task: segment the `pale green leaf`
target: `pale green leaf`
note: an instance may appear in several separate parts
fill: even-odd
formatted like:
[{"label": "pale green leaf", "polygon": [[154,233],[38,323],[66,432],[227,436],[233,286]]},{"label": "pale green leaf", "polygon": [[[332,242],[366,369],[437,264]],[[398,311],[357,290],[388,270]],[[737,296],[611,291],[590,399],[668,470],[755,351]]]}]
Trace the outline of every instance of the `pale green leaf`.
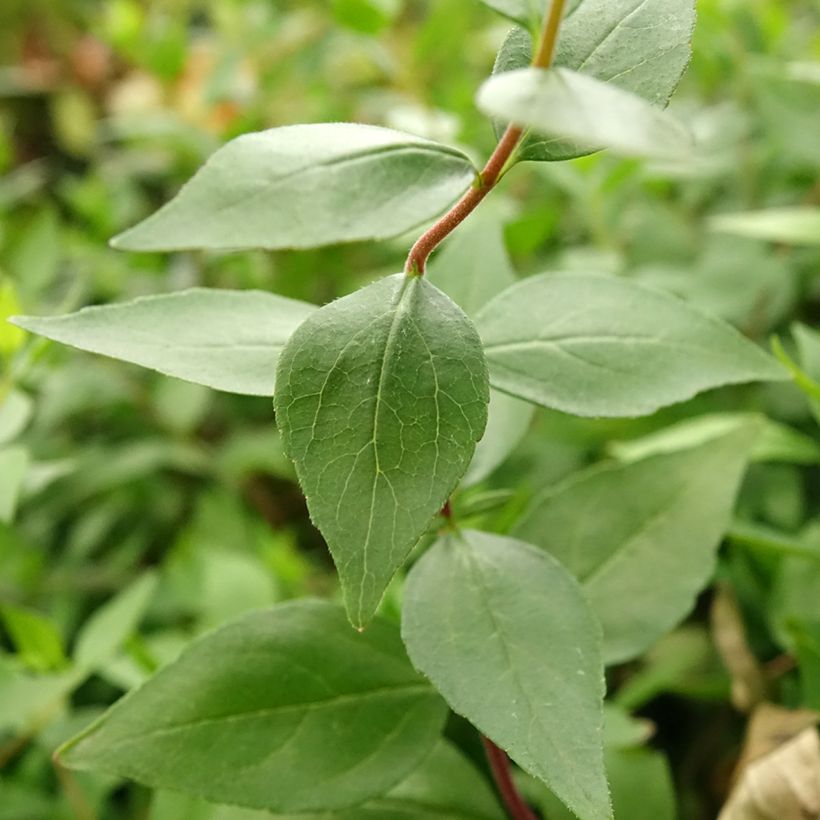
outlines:
[{"label": "pale green leaf", "polygon": [[488,784],[455,747],[442,739],[416,770],[385,794],[353,808],[314,814],[270,814],[229,806],[217,806],[171,793],[161,793],[157,796],[149,820],[504,820],[505,816],[500,809]]},{"label": "pale green leaf", "polygon": [[30,420],[33,410],[33,402],[28,395],[19,390],[11,389],[0,400],[0,445],[11,441],[24,431]]},{"label": "pale green leaf", "polygon": [[98,770],[127,777],[155,788],[168,788],[220,802],[282,812],[304,812],[348,808],[385,793],[420,764],[435,746],[447,710],[432,688],[410,667],[395,626],[377,620],[364,635],[351,630],[341,609],[323,601],[301,600],[254,613],[196,641],[175,662],[163,668],[149,682],[117,703],[95,724],[61,748],[61,761],[74,768]]},{"label": "pale green leaf", "polygon": [[484,4],[511,20],[522,26],[534,28],[543,11],[545,0],[481,0]]},{"label": "pale green leaf", "polygon": [[695,446],[732,429],[745,419],[756,418],[760,431],[750,457],[751,462],[781,462],[801,464],[814,464],[820,462],[820,444],[812,438],[792,428],[766,418],[744,413],[720,413],[702,415],[686,419],[645,436],[633,440],[611,442],[607,449],[612,456],[622,461],[635,461],[662,453],[669,453]]},{"label": "pale green leaf", "polygon": [[804,206],[796,206],[789,208],[777,208],[734,214],[724,214],[712,217],[709,221],[709,227],[714,231],[785,244],[800,245],[820,245],[820,207]]},{"label": "pale green leaf", "polygon": [[[611,791],[615,820],[678,820],[673,781],[668,762],[662,753],[649,748],[613,749],[605,750],[605,764]],[[535,785],[527,790],[532,796],[533,801],[549,820],[574,820],[574,816],[550,793],[541,785]]]},{"label": "pale green leaf", "polygon": [[277,359],[286,341],[299,324],[316,309],[312,305],[261,291],[234,291],[196,288],[171,294],[139,298],[129,303],[89,307],[72,314],[54,317],[15,317],[15,324],[55,341],[150,368],[165,374],[221,390],[248,395],[272,396]]},{"label": "pale green leaf", "polygon": [[797,345],[801,365],[809,381],[805,381],[803,373],[795,374],[797,384],[808,396],[812,412],[816,420],[820,423],[820,390],[817,385],[820,381],[820,334],[817,330],[798,323],[792,327],[792,334]]},{"label": "pale green leaf", "polygon": [[686,128],[668,113],[656,107],[638,95],[565,68],[546,70],[535,68],[524,68],[493,75],[478,91],[477,106],[487,114],[533,130],[537,133],[574,141],[587,150],[607,148],[626,156],[657,158],[678,158],[689,153],[692,147],[692,137]]},{"label": "pale green leaf", "polygon": [[[504,243],[503,226],[495,214],[484,216],[480,211],[460,228],[428,266],[427,280],[441,289],[469,315],[473,316],[491,299],[516,282],[516,276]],[[473,459],[462,483],[466,485],[478,483],[492,473],[519,443],[531,423],[534,412],[532,405],[496,391],[491,391],[486,430],[476,449]]]},{"label": "pale green leaf", "polygon": [[626,661],[638,655],[686,616],[714,571],[717,546],[729,527],[736,495],[759,429],[755,422],[738,422],[734,428],[695,447],[631,463],[598,466],[577,475],[540,496],[514,529],[515,535],[545,548],[576,575],[604,629],[604,652],[607,663]]},{"label": "pale green leaf", "polygon": [[473,316],[491,299],[516,282],[516,276],[504,242],[503,225],[494,214],[485,215],[479,210],[449,238],[443,248],[429,263],[426,278],[453,299],[468,315]]},{"label": "pale green leaf", "polygon": [[63,648],[63,639],[55,624],[44,615],[34,610],[6,603],[0,606],[0,618],[13,643],[22,662],[34,671],[45,672],[64,666],[66,660]]},{"label": "pale green leaf", "polygon": [[289,126],[241,136],[219,149],[170,203],[141,223],[116,237],[111,243],[118,249],[148,251],[196,249],[307,248],[368,239],[382,239],[398,235],[438,215],[471,185],[476,171],[467,157],[455,149],[390,129],[349,122]]},{"label": "pale green leaf", "polygon": [[390,580],[464,474],[486,424],[488,396],[486,367],[477,334],[470,320],[446,295],[421,278],[396,274],[320,309],[299,328],[284,350],[279,363],[274,407],[287,454],[294,460],[313,520],[327,541],[338,568],[349,616],[355,625],[364,626],[375,610]]},{"label": "pale green leaf", "polygon": [[482,337],[493,387],[532,402],[582,416],[637,416],[651,413],[661,407],[686,400],[705,389],[757,380],[779,380],[787,376],[775,361],[727,324],[699,312],[674,297],[619,278],[581,274],[546,274],[526,279],[498,296],[481,311],[475,322]]},{"label": "pale green leaf", "polygon": [[496,390],[491,390],[488,411],[488,420],[484,435],[477,445],[472,461],[462,481],[463,486],[472,485],[484,480],[498,467],[502,464],[523,439],[531,424],[535,411],[534,405]]},{"label": "pale green leaf", "polygon": [[149,604],[157,585],[157,575],[147,571],[95,612],[83,626],[78,635],[73,655],[76,665],[83,670],[94,670],[108,662],[122,645],[135,631]]},{"label": "pale green leaf", "polygon": [[25,448],[17,446],[0,449],[0,522],[9,523],[13,520],[15,516],[24,478],[30,461],[29,454]]},{"label": "pale green leaf", "polygon": [[601,820],[610,816],[609,797],[603,769],[602,738],[604,684],[599,627],[577,583],[557,561],[531,545],[513,539],[474,531],[463,531],[439,540],[422,558],[407,578],[402,619],[402,635],[413,663],[432,681],[454,710],[465,717],[513,758],[522,768],[545,782],[582,820]]},{"label": "pale green leaf", "polygon": [[[690,58],[692,36],[695,20],[694,0],[578,0],[570,4],[560,32],[554,65],[578,71],[638,95],[659,108],[665,107],[678,84]],[[564,160],[587,153],[589,149],[558,138],[547,138],[530,135],[518,155],[521,160]],[[498,73],[526,67],[531,63],[531,38],[528,31],[518,28],[509,34],[499,53],[494,70]],[[522,16],[508,15],[526,25]],[[500,0],[518,5],[522,0]]]}]

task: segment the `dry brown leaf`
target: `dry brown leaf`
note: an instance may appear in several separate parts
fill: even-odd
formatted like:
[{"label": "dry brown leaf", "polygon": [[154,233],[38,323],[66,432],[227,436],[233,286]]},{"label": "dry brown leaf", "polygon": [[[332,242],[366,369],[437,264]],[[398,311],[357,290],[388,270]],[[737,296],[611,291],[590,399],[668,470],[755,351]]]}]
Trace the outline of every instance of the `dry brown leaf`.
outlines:
[{"label": "dry brown leaf", "polygon": [[816,726],[811,726],[775,750],[748,765],[718,820],[817,820],[820,816],[820,742]]},{"label": "dry brown leaf", "polygon": [[711,610],[712,633],[714,642],[731,677],[731,693],[733,705],[740,711],[748,712],[765,698],[765,681],[761,667],[748,645],[745,629],[739,607],[730,587],[720,584],[714,598]]},{"label": "dry brown leaf", "polygon": [[735,786],[718,820],[820,820],[820,743],[817,731],[820,713],[810,710],[791,710],[769,703],[763,703],[755,709],[749,721],[743,750],[734,775]]}]

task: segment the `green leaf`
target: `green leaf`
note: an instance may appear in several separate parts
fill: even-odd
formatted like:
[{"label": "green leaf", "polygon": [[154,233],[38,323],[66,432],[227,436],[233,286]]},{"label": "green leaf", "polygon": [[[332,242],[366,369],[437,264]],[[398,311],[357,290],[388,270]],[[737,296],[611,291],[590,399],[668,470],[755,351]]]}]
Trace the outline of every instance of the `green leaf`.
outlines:
[{"label": "green leaf", "polygon": [[642,653],[657,639],[683,619],[714,571],[717,546],[730,525],[735,498],[753,445],[760,431],[756,424],[747,421],[737,423],[733,429],[692,448],[631,463],[596,466],[543,493],[515,528],[513,534],[545,548],[576,575],[603,627],[605,660],[609,663],[626,661]]},{"label": "green leaf", "polygon": [[[450,238],[440,254],[436,255],[428,266],[427,280],[441,289],[457,303],[468,315],[473,316],[491,299],[516,282],[516,276],[506,249],[502,224],[494,213],[487,216],[479,211]],[[478,483],[492,473],[519,443],[531,423],[534,412],[533,406],[496,391],[491,391],[486,431],[477,446],[472,462],[462,482],[466,485]]]},{"label": "green leaf", "polygon": [[483,340],[493,387],[529,401],[581,416],[637,416],[651,413],[661,407],[686,400],[705,389],[756,380],[778,380],[786,377],[775,361],[727,324],[699,312],[674,297],[618,278],[581,274],[545,274],[525,280],[501,294],[482,310],[475,321]]},{"label": "green leaf", "polygon": [[627,441],[610,443],[606,449],[615,458],[622,461],[635,461],[662,453],[669,453],[695,446],[732,429],[745,419],[756,419],[761,430],[750,457],[751,462],[782,462],[800,464],[815,464],[820,462],[820,443],[790,427],[753,414],[735,413],[719,413],[695,416],[681,421],[645,436]]},{"label": "green leaf", "polygon": [[13,520],[15,516],[23,482],[29,463],[29,453],[25,448],[16,446],[0,449],[0,522],[9,523]]},{"label": "green leaf", "polygon": [[355,626],[364,626],[377,607],[388,583],[465,472],[487,420],[488,381],[479,339],[471,322],[446,295],[421,278],[396,274],[320,309],[297,330],[285,349],[279,362],[275,408],[286,451],[293,460],[313,519],[327,540],[339,572],[348,613]]},{"label": "green leaf", "polygon": [[[608,749],[604,752],[607,775],[610,786],[615,817],[630,820],[634,818],[650,818],[654,820],[677,820],[676,801],[673,782],[668,763],[664,754],[648,748],[632,748],[628,749]],[[527,791],[532,793],[532,800],[549,820],[573,820],[574,816],[563,807],[556,798],[541,785],[536,785]]]},{"label": "green leaf", "polygon": [[[691,56],[691,42],[695,19],[695,0],[581,0],[571,5],[562,25],[556,51],[555,65],[575,70],[638,95],[659,108],[665,107],[678,84]],[[529,136],[518,155],[519,159],[544,161],[568,159],[588,153],[588,149],[563,140]],[[518,28],[511,31],[497,56],[494,74],[526,67],[530,64],[532,47],[529,31]]]},{"label": "green leaf", "polygon": [[504,820],[505,816],[500,809],[486,781],[455,747],[441,739],[434,749],[410,775],[384,795],[352,808],[318,814],[279,814],[261,813],[239,808],[209,804],[171,793],[159,793],[149,820],[273,820]]},{"label": "green leaf", "polygon": [[808,396],[812,412],[816,420],[820,423],[820,391],[817,386],[820,381],[820,333],[816,330],[801,324],[797,323],[792,328],[792,334],[797,345],[801,365],[810,381],[804,381],[802,373],[795,375],[795,381]]},{"label": "green leaf", "polygon": [[132,635],[145,612],[155,591],[158,579],[154,573],[147,572],[133,582],[93,614],[80,630],[73,655],[73,660],[81,670],[94,670],[108,662],[125,641]]},{"label": "green leaf", "polygon": [[455,149],[394,130],[349,122],[290,126],[244,135],[221,147],[172,201],[141,223],[116,237],[111,244],[118,249],[146,251],[197,249],[302,249],[339,243],[396,236],[438,215],[469,187],[477,172],[468,158]]},{"label": "green leaf", "polygon": [[392,23],[402,10],[403,0],[332,0],[333,13],[338,22],[352,29],[363,33],[372,35],[377,33]]},{"label": "green leaf", "polygon": [[534,28],[544,9],[545,0],[481,0],[484,4],[521,26]]},{"label": "green leaf", "polygon": [[9,604],[3,604],[0,608],[0,617],[23,663],[34,671],[45,672],[59,668],[65,664],[66,658],[63,649],[63,639],[53,622],[42,614],[30,609]]},{"label": "green leaf", "polygon": [[522,768],[545,782],[582,820],[600,820],[611,816],[607,786],[603,770],[602,739],[604,681],[600,649],[600,629],[575,580],[552,557],[521,541],[474,531],[463,531],[440,540],[417,562],[406,583],[401,632],[413,663],[432,681],[454,710],[465,717],[511,756]]},{"label": "green leaf", "polygon": [[58,342],[147,367],[168,375],[229,392],[251,395],[272,396],[277,358],[287,340],[299,324],[316,309],[312,305],[259,291],[234,291],[196,288],[171,294],[139,298],[129,303],[89,307],[72,314],[55,317],[15,317],[14,324]]},{"label": "green leaf", "polygon": [[503,225],[494,214],[486,215],[479,210],[449,238],[440,253],[434,256],[428,266],[427,280],[443,291],[469,315],[473,316],[491,299],[516,282],[516,276],[504,242]]},{"label": "green leaf", "polygon": [[6,393],[4,397],[0,399],[0,445],[10,442],[25,430],[31,418],[33,411],[33,402],[27,394],[19,390],[13,389]]},{"label": "green leaf", "polygon": [[472,485],[484,480],[507,459],[510,454],[520,443],[531,425],[535,410],[533,405],[496,390],[490,390],[487,425],[483,436],[477,445],[472,461],[462,481],[463,486]]},{"label": "green leaf", "polygon": [[802,206],[787,208],[777,208],[734,214],[722,214],[709,219],[709,227],[714,231],[785,244],[800,245],[820,245],[820,207]]},{"label": "green leaf", "polygon": [[301,600],[250,615],[193,643],[180,658],[112,707],[97,723],[62,747],[59,754],[65,765],[122,775],[152,787],[175,789],[210,800],[281,812],[323,811],[354,806],[386,792],[420,764],[436,744],[446,711],[438,695],[409,665],[396,628],[379,620],[363,635],[350,629],[341,609],[324,601]]},{"label": "green leaf", "polygon": [[790,630],[794,649],[797,658],[800,675],[802,694],[801,707],[820,710],[820,622],[802,622],[794,624]]},{"label": "green leaf", "polygon": [[691,152],[692,138],[687,129],[669,114],[654,106],[638,95],[565,68],[546,70],[535,68],[522,68],[495,75],[485,82],[478,92],[477,105],[485,113],[533,130],[539,134],[573,140],[586,152],[606,147],[622,155],[655,158],[677,158]]}]

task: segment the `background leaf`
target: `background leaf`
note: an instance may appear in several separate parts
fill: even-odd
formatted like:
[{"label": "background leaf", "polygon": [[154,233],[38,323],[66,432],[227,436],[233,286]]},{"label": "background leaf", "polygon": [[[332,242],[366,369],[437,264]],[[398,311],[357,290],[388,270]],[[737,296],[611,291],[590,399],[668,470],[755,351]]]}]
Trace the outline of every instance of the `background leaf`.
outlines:
[{"label": "background leaf", "polygon": [[476,531],[455,532],[439,541],[420,559],[407,580],[402,618],[402,635],[413,663],[428,676],[455,711],[465,716],[527,771],[543,780],[582,820],[598,820],[610,816],[609,799],[602,759],[602,702],[604,693],[599,628],[577,584],[558,562],[524,542]]},{"label": "background leaf", "polygon": [[470,185],[476,172],[468,158],[457,150],[393,130],[350,122],[290,126],[242,136],[219,149],[173,200],[143,222],[116,237],[112,243],[117,249],[146,251],[196,249],[305,248],[369,239],[383,239],[402,233],[438,215]]},{"label": "background leaf", "polygon": [[540,497],[514,529],[514,535],[545,548],[577,576],[604,630],[604,653],[607,663],[623,662],[641,653],[691,611],[697,593],[705,586],[714,571],[716,547],[728,528],[736,496],[758,429],[754,423],[745,422],[697,447],[624,465],[603,465],[578,474]]},{"label": "background leaf", "polygon": [[166,295],[143,297],[128,303],[86,308],[76,313],[58,317],[14,317],[15,324],[51,339],[82,349],[141,365],[169,375],[229,392],[265,396],[272,396],[278,356],[287,340],[299,324],[315,310],[314,306],[272,294],[255,291],[227,291],[197,288]]},{"label": "background leaf", "polygon": [[709,224],[712,230],[725,233],[786,244],[803,245],[820,245],[820,207],[805,207],[778,208],[730,214],[721,214],[711,218]]},{"label": "background leaf", "polygon": [[388,790],[421,763],[434,746],[444,718],[444,706],[428,684],[410,668],[396,629],[378,621],[363,636],[351,630],[341,610],[326,602],[303,600],[250,615],[201,639],[143,686],[118,703],[95,724],[63,747],[60,758],[71,767],[115,773],[158,788],[171,788],[211,800],[282,812],[327,810],[353,806]]},{"label": "background leaf", "polygon": [[169,792],[160,793],[154,803],[150,820],[462,820],[504,820],[504,815],[487,783],[457,749],[447,741],[441,740],[415,771],[384,795],[352,808],[318,814],[271,814],[229,806],[219,806],[191,799]]},{"label": "background leaf", "polygon": [[336,562],[350,619],[360,627],[372,616],[387,585],[466,470],[487,421],[488,383],[480,342],[472,323],[446,295],[421,278],[396,274],[321,309],[295,332],[280,360],[274,406],[286,451],[295,462],[313,520],[325,537]]},{"label": "background leaf", "polygon": [[672,297],[618,278],[576,274],[547,274],[529,278],[501,294],[482,310],[475,320],[483,341],[493,387],[548,407],[583,416],[638,416],[689,398],[705,389],[754,380],[776,380],[786,377],[776,362],[725,323],[701,313]]}]

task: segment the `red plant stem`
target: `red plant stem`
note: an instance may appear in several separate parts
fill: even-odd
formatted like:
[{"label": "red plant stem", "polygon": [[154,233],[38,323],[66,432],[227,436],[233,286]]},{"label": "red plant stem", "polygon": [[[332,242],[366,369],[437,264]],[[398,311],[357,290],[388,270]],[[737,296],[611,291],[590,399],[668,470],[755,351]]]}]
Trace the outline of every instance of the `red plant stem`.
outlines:
[{"label": "red plant stem", "polygon": [[536,815],[523,800],[512,778],[509,758],[506,753],[486,737],[481,736],[495,783],[510,815],[513,820],[537,820]]},{"label": "red plant stem", "polygon": [[[410,250],[405,266],[405,274],[421,276],[425,273],[427,260],[434,249],[469,216],[495,186],[499,180],[506,165],[513,155],[524,134],[523,128],[511,124],[507,128],[474,185],[446,214],[419,238]],[[552,64],[566,0],[553,0],[532,63],[532,67],[547,68]]]},{"label": "red plant stem", "polygon": [[457,202],[455,206],[418,239],[410,251],[405,267],[405,272],[409,275],[424,275],[427,260],[431,253],[483,200],[496,184],[503,168],[515,149],[523,133],[517,126],[509,125],[483,170],[480,174],[476,184]]}]

